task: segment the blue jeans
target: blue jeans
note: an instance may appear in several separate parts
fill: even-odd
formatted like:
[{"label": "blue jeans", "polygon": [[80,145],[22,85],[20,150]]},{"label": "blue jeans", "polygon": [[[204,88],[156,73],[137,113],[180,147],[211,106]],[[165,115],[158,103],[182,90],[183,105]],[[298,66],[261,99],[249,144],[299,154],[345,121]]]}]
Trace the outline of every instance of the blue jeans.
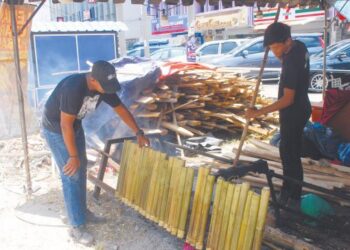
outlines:
[{"label": "blue jeans", "polygon": [[62,186],[64,197],[64,201],[69,221],[72,226],[79,226],[85,224],[86,220],[86,180],[87,162],[84,131],[81,129],[75,132],[75,139],[81,165],[75,175],[69,177],[63,173],[63,169],[69,158],[69,154],[66,148],[62,134],[55,133],[43,128],[42,133],[52,153],[54,159],[59,169],[62,182]]}]

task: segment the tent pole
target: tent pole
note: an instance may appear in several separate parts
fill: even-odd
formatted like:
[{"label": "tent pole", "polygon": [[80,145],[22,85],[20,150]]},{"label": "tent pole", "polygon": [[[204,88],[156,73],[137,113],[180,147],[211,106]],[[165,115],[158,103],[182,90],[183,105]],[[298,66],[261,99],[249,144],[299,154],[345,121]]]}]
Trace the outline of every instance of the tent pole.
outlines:
[{"label": "tent pole", "polygon": [[47,0],[42,0],[38,7],[35,10],[31,15],[23,26],[18,33],[18,35],[21,35],[25,29],[29,24],[37,13],[39,11],[46,1]]},{"label": "tent pole", "polygon": [[[255,89],[251,102],[250,107],[254,109],[255,105],[260,85],[266,64],[268,59],[269,47],[266,47],[265,50],[264,56],[260,70]],[[242,149],[245,139],[248,133],[249,123],[250,125],[250,121],[251,120],[247,119],[245,125],[236,154],[233,164],[235,168],[238,162]],[[278,6],[274,21],[275,23],[278,22],[279,17],[281,8],[279,3]]]},{"label": "tent pole", "polygon": [[326,1],[323,1],[324,9],[325,13],[324,22],[324,41],[323,60],[323,77],[322,100],[324,100],[325,96],[326,89],[327,85],[327,78],[326,71],[327,67],[326,63],[327,63],[326,57],[327,53],[327,49],[328,31],[328,23],[327,25],[328,10]]},{"label": "tent pole", "polygon": [[26,177],[26,189],[28,197],[30,197],[32,193],[31,177],[30,172],[28,152],[28,147],[27,136],[26,125],[23,95],[21,83],[22,82],[21,75],[19,55],[18,39],[17,26],[15,12],[15,5],[14,0],[10,0],[9,3],[11,18],[11,23],[13,39],[14,56],[14,60],[16,69],[16,83],[18,100],[19,106],[19,110],[21,126],[22,143],[24,154],[24,162]]}]

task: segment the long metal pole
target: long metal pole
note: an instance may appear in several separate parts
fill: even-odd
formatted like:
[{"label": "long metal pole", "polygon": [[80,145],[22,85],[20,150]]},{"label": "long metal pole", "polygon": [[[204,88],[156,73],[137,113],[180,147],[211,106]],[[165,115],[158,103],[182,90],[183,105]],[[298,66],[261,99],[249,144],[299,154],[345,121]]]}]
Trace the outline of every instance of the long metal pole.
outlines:
[{"label": "long metal pole", "polygon": [[[252,100],[249,106],[254,109],[255,105],[262,78],[263,73],[266,65],[269,51],[269,47],[266,47],[261,68],[259,74],[256,85]],[[245,139],[247,135],[250,122],[249,118],[248,120],[247,118],[245,125],[241,138],[239,146],[237,150],[235,159],[234,160],[233,164],[234,168],[237,165],[242,149]],[[274,22],[277,22],[279,18],[280,10],[280,4],[278,4],[278,8],[275,17]]]},{"label": "long metal pole", "polygon": [[13,0],[9,1],[11,20],[13,40],[14,54],[14,58],[16,70],[16,83],[19,108],[20,119],[21,127],[22,143],[24,155],[24,162],[26,177],[26,187],[27,195],[31,197],[32,191],[31,178],[30,171],[28,151],[27,133],[26,128],[26,124],[24,106],[23,94],[21,84],[22,81],[19,56],[18,37],[16,20],[15,11],[15,5]]},{"label": "long metal pole", "polygon": [[327,49],[328,31],[327,16],[328,12],[327,5],[326,1],[323,1],[324,9],[325,13],[324,22],[324,41],[323,60],[323,81],[322,96],[324,101],[326,91],[327,83],[327,76],[326,72],[327,68],[327,57],[326,59],[327,53]]}]

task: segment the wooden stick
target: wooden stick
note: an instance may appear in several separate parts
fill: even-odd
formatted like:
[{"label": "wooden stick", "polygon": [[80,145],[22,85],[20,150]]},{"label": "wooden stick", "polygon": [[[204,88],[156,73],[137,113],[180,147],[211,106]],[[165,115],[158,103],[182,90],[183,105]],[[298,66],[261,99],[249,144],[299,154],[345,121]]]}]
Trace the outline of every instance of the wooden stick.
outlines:
[{"label": "wooden stick", "polygon": [[175,111],[182,108],[186,107],[188,105],[198,101],[203,98],[205,98],[213,95],[215,94],[211,93],[209,94],[199,98],[197,98],[193,100],[189,101],[174,108],[172,105],[171,110],[169,110],[163,113],[166,114],[167,114]]},{"label": "wooden stick", "polygon": [[188,137],[193,137],[194,135],[193,133],[183,128],[184,127],[177,126],[173,124],[163,121],[162,123],[161,121],[161,124],[163,127],[173,131],[183,136]]},{"label": "wooden stick", "polygon": [[164,193],[162,198],[163,198],[161,206],[160,222],[159,223],[160,226],[165,227],[168,214],[168,202],[170,185],[171,177],[173,173],[173,167],[175,159],[175,157],[170,157],[168,161],[168,165],[167,170],[165,177],[164,184]]},{"label": "wooden stick", "polygon": [[[265,49],[265,51],[263,59],[262,64],[257,81],[254,92],[252,100],[250,106],[250,108],[254,108],[256,101],[262,78],[265,66],[267,62],[269,50],[269,49],[268,45]],[[237,166],[243,145],[248,132],[249,125],[250,121],[251,120],[247,119],[244,128],[236,155],[235,159],[233,163],[233,166]],[[276,13],[274,22],[277,22],[279,17],[280,9],[280,4],[278,4],[277,11]]]}]

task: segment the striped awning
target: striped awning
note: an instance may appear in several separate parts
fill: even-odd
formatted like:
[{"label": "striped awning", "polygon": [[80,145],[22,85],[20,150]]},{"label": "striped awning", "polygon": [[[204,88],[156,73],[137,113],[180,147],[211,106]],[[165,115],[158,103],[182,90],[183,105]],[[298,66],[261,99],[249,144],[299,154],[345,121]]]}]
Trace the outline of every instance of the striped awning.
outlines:
[{"label": "striped awning", "polygon": [[[281,1],[273,0],[221,0],[223,5],[231,6],[233,2],[235,6],[254,6],[255,4],[260,7],[274,7],[277,3],[281,3],[281,7],[311,6],[319,6],[322,0],[279,0]],[[194,4],[194,0],[168,0],[163,1],[168,5],[175,5],[180,4],[184,6],[189,6]],[[203,5],[208,1],[210,5],[217,5],[220,0],[195,0],[197,2],[202,5]],[[86,0],[51,0],[55,3],[63,3],[82,2]],[[148,1],[142,0],[131,0],[131,4],[143,4]],[[150,4],[158,4],[162,2],[162,0],[150,0]],[[125,0],[112,0],[116,4],[125,2]],[[108,0],[93,0],[96,2],[108,2]]]}]

